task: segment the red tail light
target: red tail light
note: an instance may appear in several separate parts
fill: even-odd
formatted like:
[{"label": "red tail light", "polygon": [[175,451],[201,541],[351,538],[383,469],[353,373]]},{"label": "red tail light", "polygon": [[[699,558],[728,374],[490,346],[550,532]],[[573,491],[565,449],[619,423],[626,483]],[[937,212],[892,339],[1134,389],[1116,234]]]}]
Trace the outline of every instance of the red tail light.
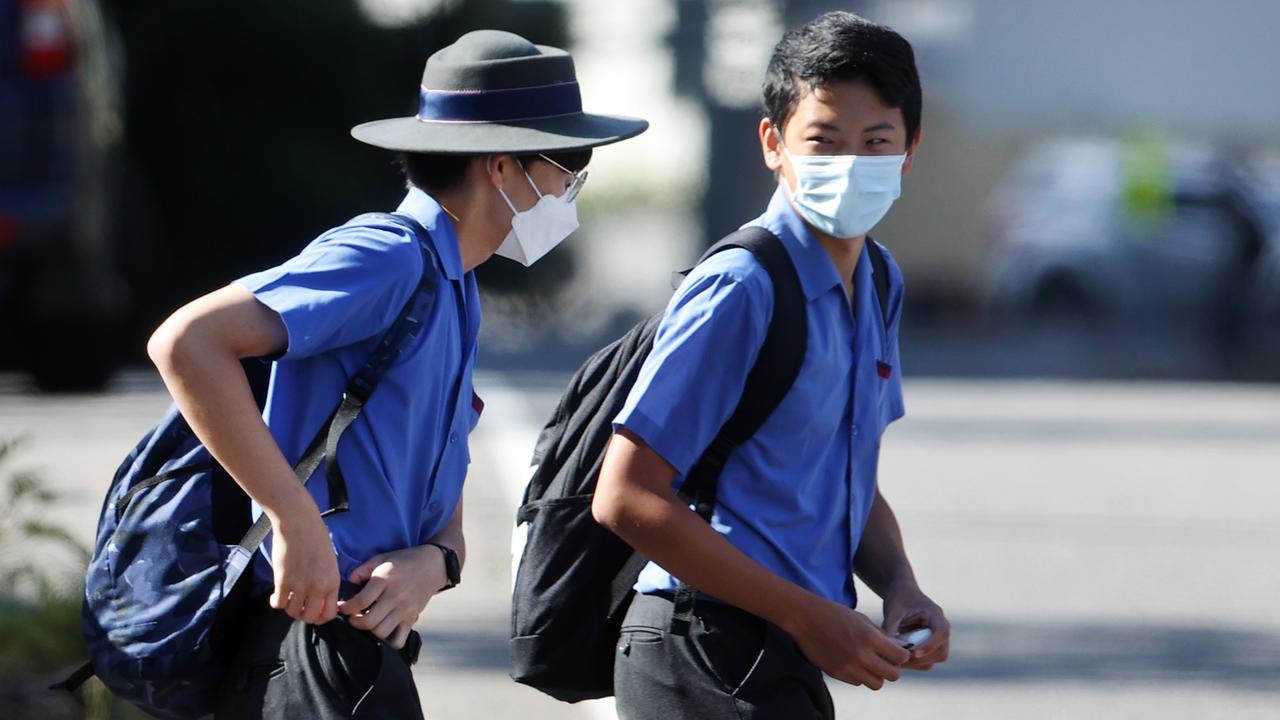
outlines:
[{"label": "red tail light", "polygon": [[24,72],[29,79],[36,80],[46,79],[68,72],[72,65],[74,47],[72,31],[67,10],[62,0],[22,0],[21,36],[22,63]]},{"label": "red tail light", "polygon": [[17,232],[16,221],[11,217],[4,215],[0,215],[0,250],[6,250],[12,245],[16,239]]}]

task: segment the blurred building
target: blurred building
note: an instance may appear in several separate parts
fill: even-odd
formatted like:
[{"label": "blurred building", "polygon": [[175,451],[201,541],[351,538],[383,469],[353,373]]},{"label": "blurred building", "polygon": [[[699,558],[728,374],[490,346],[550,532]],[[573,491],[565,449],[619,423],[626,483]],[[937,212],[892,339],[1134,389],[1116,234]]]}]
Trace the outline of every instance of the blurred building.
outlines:
[{"label": "blurred building", "polygon": [[817,0],[660,0],[608,5],[581,0],[566,0],[588,100],[650,118],[654,126],[641,140],[598,154],[599,183],[643,184],[652,200],[669,201],[672,188],[700,195],[706,202],[691,205],[704,243],[755,215],[772,184],[760,164],[754,126],[759,120],[759,88],[771,49],[784,31],[830,9],[849,9],[900,30],[916,47],[925,91],[924,144],[901,201],[876,233],[906,266],[914,294],[937,292],[941,298],[973,298],[987,237],[985,204],[993,187],[1022,152],[1040,139],[1061,134],[1123,135],[1136,128],[1152,128],[1174,137],[1264,145],[1279,142],[1280,93],[1268,92],[1280,52],[1269,31],[1280,24],[1280,4],[1258,0],[1229,0],[1211,5],[1193,1],[1089,0],[1067,3],[1008,0],[866,0],[852,3]]},{"label": "blurred building", "polygon": [[976,316],[989,237],[988,206],[992,190],[1030,147],[1057,135],[1119,137],[1141,128],[1169,137],[1232,146],[1246,153],[1280,144],[1272,119],[1280,113],[1280,94],[1268,91],[1280,48],[1267,34],[1280,20],[1280,4],[1259,0],[1224,0],[1210,6],[1190,1],[1082,0],[1072,3],[995,0],[647,0],[612,4],[587,0],[358,0],[321,4],[287,0],[264,4],[98,0],[121,38],[120,116],[124,122],[110,203],[106,193],[81,193],[82,214],[110,205],[119,273],[127,282],[133,312],[122,336],[127,355],[140,360],[146,332],[178,304],[252,269],[280,261],[322,230],[366,209],[393,207],[402,189],[386,154],[349,140],[348,127],[367,119],[407,113],[424,57],[468,30],[492,26],[573,50],[589,109],[649,118],[652,129],[637,139],[597,151],[582,200],[583,231],[529,272],[496,261],[481,268],[483,284],[501,296],[486,317],[495,337],[523,343],[540,313],[582,337],[597,336],[662,305],[669,292],[669,271],[691,262],[705,245],[760,213],[774,182],[761,163],[757,137],[760,86],[770,53],[783,32],[833,8],[852,10],[900,30],[916,47],[925,90],[924,141],[899,203],[873,235],[890,247],[907,272],[910,323],[949,323]]},{"label": "blurred building", "polygon": [[1255,149],[1280,143],[1280,129],[1273,121],[1280,113],[1280,93],[1271,92],[1280,51],[1270,32],[1280,24],[1280,4],[1259,0],[1231,0],[1210,4],[1185,0],[1170,0],[1156,4],[1134,0],[1081,0],[1071,3],[991,0],[881,0],[866,10],[871,18],[898,28],[917,48],[925,90],[925,142],[902,199],[879,232],[892,243],[915,281],[972,290],[988,239],[986,203],[993,186],[1026,149],[1045,137],[1064,135],[1122,136],[1135,129],[1152,129],[1169,136]]}]

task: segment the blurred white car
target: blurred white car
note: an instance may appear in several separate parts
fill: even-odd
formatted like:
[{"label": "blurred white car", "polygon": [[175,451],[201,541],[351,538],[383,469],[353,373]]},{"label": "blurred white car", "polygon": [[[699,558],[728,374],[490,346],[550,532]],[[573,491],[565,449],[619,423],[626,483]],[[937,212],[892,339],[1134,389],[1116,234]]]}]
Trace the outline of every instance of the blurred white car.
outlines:
[{"label": "blurred white car", "polygon": [[[1208,145],[1100,138],[1065,138],[1036,145],[1006,176],[991,199],[992,243],[987,261],[986,297],[993,315],[1002,320],[1153,332],[1187,331],[1228,349],[1239,347],[1248,335],[1264,330],[1248,306],[1266,299],[1280,314],[1280,166],[1263,165]],[[1265,257],[1274,269],[1262,272]]]}]

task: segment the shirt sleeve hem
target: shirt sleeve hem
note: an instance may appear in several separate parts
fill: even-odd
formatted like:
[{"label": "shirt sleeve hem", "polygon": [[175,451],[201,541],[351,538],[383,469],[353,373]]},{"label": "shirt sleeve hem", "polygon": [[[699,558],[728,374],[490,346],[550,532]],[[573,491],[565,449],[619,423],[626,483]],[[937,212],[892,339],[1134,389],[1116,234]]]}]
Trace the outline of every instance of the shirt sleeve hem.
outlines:
[{"label": "shirt sleeve hem", "polygon": [[273,295],[268,292],[262,292],[248,281],[252,276],[238,279],[232,282],[249,291],[257,301],[276,315],[285,330],[286,336],[285,347],[267,358],[273,361],[286,357],[293,346],[293,339],[294,333],[287,320],[286,315],[281,308],[274,306],[271,301]]},{"label": "shirt sleeve hem", "polygon": [[613,424],[615,432],[624,427],[642,440],[665,461],[670,465],[682,476],[687,474],[691,461],[687,458],[681,457],[677,449],[678,444],[663,435],[663,427],[638,410],[634,410],[629,414],[618,418]]}]

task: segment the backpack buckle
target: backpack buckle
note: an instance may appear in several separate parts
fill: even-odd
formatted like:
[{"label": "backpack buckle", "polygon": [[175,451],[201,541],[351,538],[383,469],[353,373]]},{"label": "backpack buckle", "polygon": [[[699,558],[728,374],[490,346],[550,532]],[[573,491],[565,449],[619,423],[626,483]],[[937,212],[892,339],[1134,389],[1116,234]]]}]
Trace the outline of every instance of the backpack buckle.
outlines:
[{"label": "backpack buckle", "polygon": [[371,396],[373,388],[360,377],[355,377],[349,383],[343,394],[343,402],[357,407],[363,407]]}]

